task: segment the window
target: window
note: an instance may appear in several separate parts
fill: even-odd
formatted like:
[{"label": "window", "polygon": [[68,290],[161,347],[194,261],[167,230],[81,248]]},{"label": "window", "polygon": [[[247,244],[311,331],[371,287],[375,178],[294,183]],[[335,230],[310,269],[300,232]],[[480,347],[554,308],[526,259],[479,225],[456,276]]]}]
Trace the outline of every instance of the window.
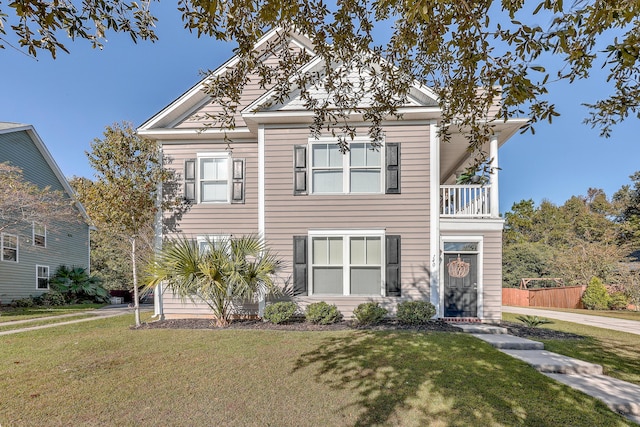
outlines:
[{"label": "window", "polygon": [[41,290],[45,290],[49,289],[49,266],[45,266],[37,265],[36,268],[36,289]]},{"label": "window", "polygon": [[228,179],[229,181],[228,155],[224,157],[203,157],[199,158],[199,180],[200,202],[228,202],[229,198],[229,194]]},{"label": "window", "polygon": [[379,295],[383,292],[382,287],[383,261],[382,232],[373,232],[372,235],[311,236],[311,274],[312,294],[317,295],[327,294],[332,295]]},{"label": "window", "polygon": [[350,150],[343,155],[334,141],[329,143],[311,143],[311,187],[313,193],[382,193],[382,156],[380,148],[374,148],[372,144],[355,142],[350,144]]},{"label": "window", "polygon": [[2,261],[18,262],[18,236],[2,233],[0,237],[2,249],[1,257]]},{"label": "window", "polygon": [[46,247],[46,226],[34,223],[33,224],[33,245],[36,246],[42,247]]},{"label": "window", "polygon": [[217,249],[222,245],[229,246],[229,239],[232,237],[229,235],[202,235],[197,237],[198,248],[202,252],[208,251],[212,243]]}]

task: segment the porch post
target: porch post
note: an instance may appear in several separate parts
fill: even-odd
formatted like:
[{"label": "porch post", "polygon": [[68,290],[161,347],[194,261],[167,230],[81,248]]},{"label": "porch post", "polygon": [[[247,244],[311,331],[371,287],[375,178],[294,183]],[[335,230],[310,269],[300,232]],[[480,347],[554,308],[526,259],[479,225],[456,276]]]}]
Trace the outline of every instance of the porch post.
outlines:
[{"label": "porch post", "polygon": [[440,279],[440,200],[440,139],[438,133],[438,126],[437,121],[433,120],[429,126],[430,132],[429,137],[430,159],[430,173],[429,177],[430,181],[430,229],[429,258],[427,261],[430,272],[430,301],[436,309],[436,317],[442,317],[444,314],[440,302],[441,298]]},{"label": "porch post", "polygon": [[495,134],[491,137],[490,144],[490,151],[489,156],[491,160],[490,167],[491,172],[489,181],[490,183],[490,214],[492,218],[498,218],[500,214],[499,205],[498,168],[498,138],[499,134]]}]

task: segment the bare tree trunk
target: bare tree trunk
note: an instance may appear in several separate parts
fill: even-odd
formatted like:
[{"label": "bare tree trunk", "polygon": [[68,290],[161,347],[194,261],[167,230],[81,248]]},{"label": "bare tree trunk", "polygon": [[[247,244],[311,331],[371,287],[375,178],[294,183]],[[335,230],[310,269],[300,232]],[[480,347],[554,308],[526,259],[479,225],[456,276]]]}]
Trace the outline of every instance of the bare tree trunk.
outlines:
[{"label": "bare tree trunk", "polygon": [[140,317],[139,300],[138,284],[137,275],[136,254],[136,237],[131,237],[131,250],[132,262],[133,282],[134,314],[136,327],[140,327],[141,325]]}]

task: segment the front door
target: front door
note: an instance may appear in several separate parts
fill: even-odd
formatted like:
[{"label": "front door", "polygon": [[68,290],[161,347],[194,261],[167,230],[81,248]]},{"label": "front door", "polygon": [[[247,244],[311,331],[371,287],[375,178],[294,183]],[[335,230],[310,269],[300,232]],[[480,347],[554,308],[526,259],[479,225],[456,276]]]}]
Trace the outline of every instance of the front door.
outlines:
[{"label": "front door", "polygon": [[445,253],[444,258],[444,317],[477,317],[477,254],[459,254]]}]

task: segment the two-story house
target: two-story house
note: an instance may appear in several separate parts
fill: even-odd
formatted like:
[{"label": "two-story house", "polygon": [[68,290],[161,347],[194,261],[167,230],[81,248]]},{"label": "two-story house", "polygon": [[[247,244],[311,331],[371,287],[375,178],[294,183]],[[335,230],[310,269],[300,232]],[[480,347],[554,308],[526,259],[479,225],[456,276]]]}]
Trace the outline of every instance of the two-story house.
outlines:
[{"label": "two-story house", "polygon": [[[320,300],[335,304],[348,317],[361,302],[376,301],[393,311],[398,302],[409,300],[430,300],[437,308],[437,317],[493,321],[501,318],[501,253],[503,220],[499,217],[497,168],[485,185],[455,185],[456,174],[472,163],[467,142],[459,130],[452,128],[451,142],[440,143],[437,123],[442,114],[432,90],[416,83],[405,106],[401,108],[402,120],[390,119],[383,123],[384,139],[379,149],[372,147],[367,132],[368,124],[355,113],[349,118],[359,132],[344,155],[339,150],[336,139],[328,134],[316,139],[309,134],[314,112],[308,111],[296,92],[284,102],[268,102],[274,94],[251,80],[244,89],[235,128],[226,133],[233,141],[229,150],[222,131],[214,127],[203,128],[201,117],[220,111],[203,90],[206,78],[139,127],[138,134],[156,141],[170,160],[165,166],[176,170],[183,181],[184,196],[194,203],[179,225],[186,235],[203,242],[214,237],[258,233],[287,262],[282,278],[289,279],[295,293],[294,300],[301,306]],[[166,318],[210,315],[207,305],[181,301],[167,292],[159,293],[156,310]],[[498,148],[526,122],[514,120],[495,123],[495,134],[486,148],[495,168],[498,161]],[[309,39],[293,34],[292,47],[313,50]],[[232,68],[238,59],[232,58],[215,72],[221,74]],[[275,35],[273,31],[265,35],[257,47]]]},{"label": "two-story house", "polygon": [[[75,266],[88,268],[90,264],[90,221],[81,204],[75,203],[79,218],[68,222],[52,224],[42,224],[20,221],[16,223],[6,221],[0,217],[1,232],[0,237],[0,300],[4,304],[16,299],[39,295],[49,290],[48,280],[60,265]],[[33,126],[24,124],[0,122],[0,163],[6,162],[21,169],[23,178],[41,188],[49,187],[53,191],[59,191],[74,200],[73,191],[53,158]]]}]

